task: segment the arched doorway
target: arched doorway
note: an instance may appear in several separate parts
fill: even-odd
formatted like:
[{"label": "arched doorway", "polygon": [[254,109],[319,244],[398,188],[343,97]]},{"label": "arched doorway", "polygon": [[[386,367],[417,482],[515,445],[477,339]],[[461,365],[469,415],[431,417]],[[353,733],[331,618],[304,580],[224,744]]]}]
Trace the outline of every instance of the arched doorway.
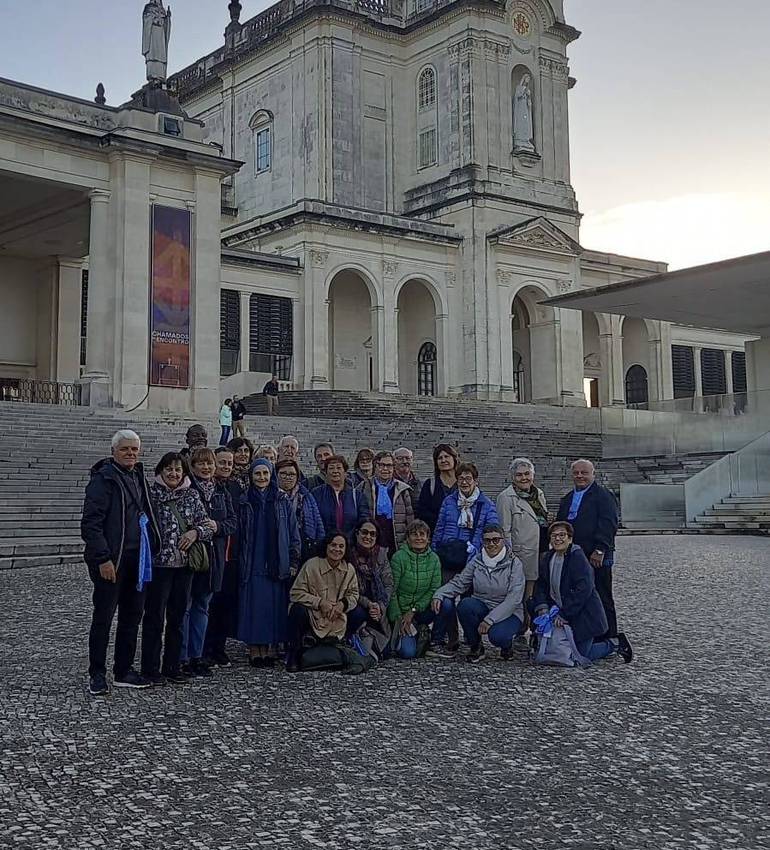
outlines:
[{"label": "arched doorway", "polygon": [[[436,307],[432,293],[423,281],[417,279],[407,280],[398,293],[397,303],[398,317],[398,366],[399,388],[402,393],[414,395],[434,395],[438,393],[438,354],[436,328]],[[428,381],[428,371],[432,376],[429,383],[431,391],[427,392],[428,383],[422,385],[421,380]],[[423,357],[427,357],[432,354],[432,362],[423,361]]]},{"label": "arched doorway", "polygon": [[557,375],[557,355],[555,314],[552,307],[541,304],[549,295],[536,285],[526,285],[517,292],[512,302],[511,315],[512,347],[509,355],[512,359],[514,392],[517,402],[551,402],[560,396]]},{"label": "arched doorway", "polygon": [[[650,366],[649,361],[649,337],[646,323],[641,319],[629,317],[623,319],[622,328],[623,374],[625,375],[626,404],[646,404],[649,400],[649,393],[648,378]],[[629,374],[633,379],[629,385]],[[630,389],[633,395],[633,400],[629,395]]]},{"label": "arched doorway", "polygon": [[637,364],[630,367],[626,373],[625,380],[625,396],[627,405],[632,406],[647,406],[649,400],[648,383],[648,377],[646,369],[642,366]]},{"label": "arched doorway", "polygon": [[582,312],[583,359],[583,367],[584,389],[587,406],[592,407],[600,407],[600,399],[605,398],[604,389],[603,363],[601,357],[600,334],[599,324],[595,315],[590,312]]},{"label": "arched doorway", "polygon": [[374,347],[372,341],[376,336],[376,329],[372,327],[372,301],[369,289],[363,277],[357,271],[346,269],[337,273],[332,280],[329,291],[328,335],[330,388],[334,389],[368,391],[373,389],[373,378],[377,373],[373,358]]},{"label": "arched doorway", "polygon": [[436,374],[437,352],[435,344],[431,342],[425,342],[421,347],[418,356],[417,394],[423,396],[434,396],[436,393]]}]

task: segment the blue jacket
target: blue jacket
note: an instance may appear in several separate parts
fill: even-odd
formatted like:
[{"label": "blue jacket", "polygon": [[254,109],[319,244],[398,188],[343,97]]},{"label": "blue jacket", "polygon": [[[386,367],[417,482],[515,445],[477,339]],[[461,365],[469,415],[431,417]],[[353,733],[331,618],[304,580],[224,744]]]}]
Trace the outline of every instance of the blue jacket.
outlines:
[{"label": "blue jacket", "polygon": [[[297,518],[300,525],[300,533],[303,539],[303,549],[309,549],[310,545],[321,542],[325,535],[325,527],[316,500],[307,488],[300,484],[297,502]],[[310,554],[303,551],[303,559],[305,554]]]},{"label": "blue jacket", "polygon": [[228,538],[236,532],[238,524],[231,496],[226,484],[215,482],[215,488],[210,503],[206,501],[203,491],[194,477],[191,484],[198,492],[210,518],[217,522],[218,529],[209,545],[210,561],[210,568],[209,575],[211,592],[221,592],[225,566],[226,552]]},{"label": "blue jacket", "polygon": [[[594,569],[579,546],[574,544],[565,557],[560,582],[560,594],[563,601],[559,611],[572,629],[577,644],[603,635],[608,629],[607,618],[600,598],[595,588]],[[532,614],[542,607],[548,608],[558,603],[551,597],[550,582],[550,565],[554,552],[550,551],[543,555],[540,561],[539,575],[532,598],[529,603]]]},{"label": "blue jacket", "polygon": [[581,547],[588,557],[597,548],[605,553],[605,559],[612,556],[615,548],[615,538],[619,520],[617,503],[613,493],[595,481],[584,494],[575,520],[567,520],[571,505],[574,490],[570,491],[561,498],[556,520],[570,521],[574,529],[574,543]]},{"label": "blue jacket", "polygon": [[473,509],[474,524],[472,529],[458,527],[458,522],[460,515],[458,504],[459,491],[452,491],[444,500],[441,507],[433,536],[433,548],[437,550],[441,545],[453,540],[470,541],[474,548],[474,552],[469,553],[469,558],[481,551],[483,530],[487,524],[500,522],[494,504],[482,491]]},{"label": "blue jacket", "polygon": [[[288,580],[299,567],[301,544],[299,529],[293,506],[286,495],[279,492],[275,503],[276,517],[278,525],[278,550],[279,554],[278,579]],[[239,505],[240,535],[239,555],[241,570],[241,581],[248,581],[252,568],[254,524],[254,511],[249,499],[247,490],[242,494]]]},{"label": "blue jacket", "polygon": [[370,517],[371,513],[369,503],[366,494],[360,489],[355,489],[346,484],[342,494],[344,520],[342,529],[337,529],[336,511],[337,503],[337,498],[331,485],[325,484],[310,491],[317,504],[324,527],[327,533],[333,530],[341,531],[349,536],[359,522]]}]

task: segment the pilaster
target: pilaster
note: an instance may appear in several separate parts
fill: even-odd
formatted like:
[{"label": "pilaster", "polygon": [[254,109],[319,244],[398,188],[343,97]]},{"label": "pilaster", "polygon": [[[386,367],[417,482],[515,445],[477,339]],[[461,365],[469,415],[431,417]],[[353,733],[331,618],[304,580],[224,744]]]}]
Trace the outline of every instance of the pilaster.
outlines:
[{"label": "pilaster", "polygon": [[78,380],[80,372],[80,338],[81,316],[82,260],[76,259],[58,258],[58,283],[56,329],[56,361],[55,380],[62,383],[71,383]]}]

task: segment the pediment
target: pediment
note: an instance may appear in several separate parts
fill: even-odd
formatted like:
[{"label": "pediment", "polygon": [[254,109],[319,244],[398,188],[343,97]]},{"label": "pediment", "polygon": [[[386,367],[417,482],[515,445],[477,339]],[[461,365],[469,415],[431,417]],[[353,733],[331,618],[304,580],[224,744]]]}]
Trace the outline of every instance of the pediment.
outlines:
[{"label": "pediment", "polygon": [[523,247],[543,251],[574,255],[582,254],[583,248],[559,228],[542,216],[516,225],[497,229],[488,234],[488,239],[502,245],[508,245],[514,247]]}]

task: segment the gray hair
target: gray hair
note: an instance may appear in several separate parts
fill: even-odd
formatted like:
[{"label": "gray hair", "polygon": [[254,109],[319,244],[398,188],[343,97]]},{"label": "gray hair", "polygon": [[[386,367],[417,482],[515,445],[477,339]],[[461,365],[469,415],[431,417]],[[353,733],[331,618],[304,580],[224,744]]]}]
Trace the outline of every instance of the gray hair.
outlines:
[{"label": "gray hair", "polygon": [[592,461],[584,458],[579,458],[571,463],[570,468],[571,470],[574,469],[577,464],[588,464],[591,468],[591,470],[595,470],[595,467]]},{"label": "gray hair", "polygon": [[116,448],[121,441],[137,441],[141,444],[141,439],[137,433],[129,429],[123,429],[116,432],[111,439],[111,447]]},{"label": "gray hair", "polygon": [[524,468],[530,470],[534,476],[535,470],[535,466],[527,457],[517,457],[512,460],[509,466],[509,471],[514,475],[519,468]]},{"label": "gray hair", "polygon": [[400,453],[404,453],[405,451],[409,456],[412,460],[414,458],[414,454],[412,450],[407,447],[402,446],[394,450],[393,454],[394,458]]},{"label": "gray hair", "polygon": [[279,448],[285,445],[290,442],[294,442],[299,449],[299,442],[297,438],[293,435],[284,435],[281,439],[278,445]]}]

